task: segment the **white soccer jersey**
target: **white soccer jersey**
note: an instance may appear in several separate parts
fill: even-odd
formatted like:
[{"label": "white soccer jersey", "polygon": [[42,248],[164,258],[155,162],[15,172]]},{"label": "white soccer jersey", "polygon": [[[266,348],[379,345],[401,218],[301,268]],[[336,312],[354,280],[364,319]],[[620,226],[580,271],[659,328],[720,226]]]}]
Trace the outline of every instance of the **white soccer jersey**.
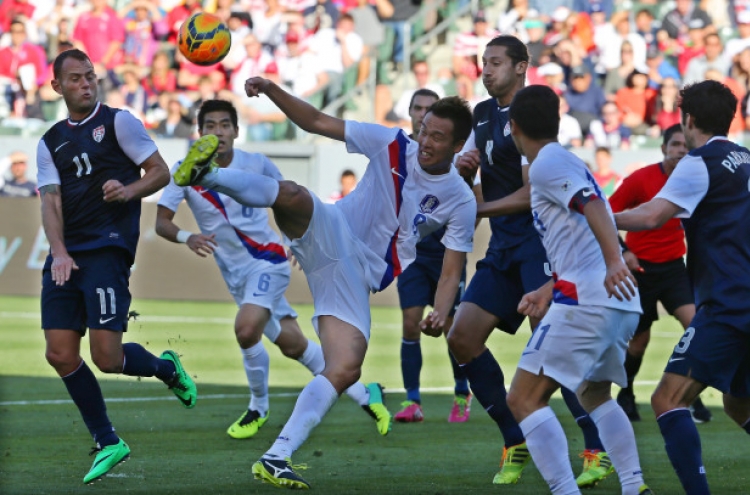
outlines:
[{"label": "white soccer jersey", "polygon": [[[186,199],[203,234],[215,234],[218,245],[214,253],[217,263],[228,286],[235,287],[244,284],[249,267],[254,263],[267,263],[277,265],[287,262],[286,252],[277,233],[269,226],[267,208],[253,208],[244,206],[225,195],[200,186],[181,187],[176,185],[171,177],[169,185],[165,188],[158,204],[176,212],[181,200]],[[235,149],[233,159],[228,168],[244,170],[282,180],[284,179],[276,166],[264,155]],[[173,167],[174,171],[180,162]]]},{"label": "white soccer jersey", "polygon": [[555,279],[554,302],[573,305],[591,305],[615,308],[630,311],[641,312],[639,297],[622,301],[608,296],[604,284],[606,268],[600,247],[583,214],[570,210],[569,205],[574,195],[583,189],[589,189],[604,200],[613,223],[614,217],[605,196],[582,160],[566,150],[558,143],[551,143],[542,148],[530,168],[531,202],[534,224],[542,239]]},{"label": "white soccer jersey", "polygon": [[365,154],[370,160],[366,172],[354,191],[334,205],[343,211],[352,232],[370,249],[366,254],[368,261],[368,282],[372,291],[383,290],[415,259],[417,241],[446,224],[447,230],[441,241],[449,249],[462,252],[471,252],[476,214],[476,202],[472,192],[454,168],[442,175],[431,175],[422,170],[417,161],[418,144],[408,138],[402,130],[352,121],[346,121],[346,144],[349,152]]}]

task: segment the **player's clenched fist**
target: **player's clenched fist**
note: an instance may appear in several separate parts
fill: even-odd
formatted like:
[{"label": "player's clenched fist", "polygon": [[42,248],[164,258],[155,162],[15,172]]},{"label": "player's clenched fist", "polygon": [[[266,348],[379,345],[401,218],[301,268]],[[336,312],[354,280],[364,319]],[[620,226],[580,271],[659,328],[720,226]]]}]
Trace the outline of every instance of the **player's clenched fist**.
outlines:
[{"label": "player's clenched fist", "polygon": [[475,177],[480,164],[480,153],[478,149],[473,149],[475,150],[468,151],[459,157],[456,163],[456,167],[459,173],[463,178],[472,180]]},{"label": "player's clenched fist", "polygon": [[270,81],[266,79],[259,77],[252,77],[247,80],[245,84],[245,90],[248,97],[254,97],[264,92],[266,88]]}]

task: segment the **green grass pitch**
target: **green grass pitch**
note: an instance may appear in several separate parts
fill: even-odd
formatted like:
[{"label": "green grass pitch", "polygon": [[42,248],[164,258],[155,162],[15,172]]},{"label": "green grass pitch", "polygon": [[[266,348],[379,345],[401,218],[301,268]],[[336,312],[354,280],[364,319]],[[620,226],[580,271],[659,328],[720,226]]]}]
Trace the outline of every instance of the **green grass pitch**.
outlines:
[{"label": "green grass pitch", "polygon": [[[232,494],[279,493],[277,489],[253,480],[249,467],[270,446],[293,408],[297,393],[311,378],[301,365],[283,357],[273,345],[265,341],[271,357],[271,418],[254,439],[237,441],[226,436],[225,429],[247,408],[248,390],[232,328],[235,306],[228,304],[136,300],[131,307],[143,316],[132,325],[124,340],[140,342],[157,355],[166,348],[176,349],[199,388],[197,408],[186,411],[158,380],[98,375],[116,431],[131,445],[132,458],[93,486],[84,486],[81,481],[93,458],[86,455],[93,444],[63,385],[45,361],[43,333],[39,329],[38,298],[1,297],[0,308],[0,494]],[[509,493],[522,495],[548,493],[547,487],[534,467],[530,465],[518,486],[496,487],[490,485],[503,447],[500,433],[476,401],[468,424],[447,424],[452,396],[452,378],[444,339],[422,339],[424,365],[421,377],[426,422],[419,424],[396,424],[387,438],[377,435],[373,420],[347,398],[343,396],[294,457],[295,464],[304,463],[309,468],[301,473],[318,493],[403,494]],[[636,389],[644,421],[634,424],[645,478],[657,495],[682,493],[664,450],[658,427],[646,404],[670,351],[682,332],[672,318],[663,318],[655,325],[651,343]],[[699,426],[708,476],[714,494],[750,493],[750,445],[745,434],[722,413],[720,394],[710,389],[702,396],[714,414],[714,421]],[[400,312],[393,308],[373,308],[372,337],[361,380],[382,382],[389,391],[387,404],[394,414],[404,398],[399,362]],[[509,380],[529,334],[527,327],[514,337],[496,331],[488,343]],[[558,395],[552,403],[568,435],[571,463],[576,474],[581,470],[582,436]],[[586,493],[605,495],[621,493],[615,475]],[[314,337],[310,324],[311,306],[297,307],[304,332]],[[84,338],[83,358],[88,356]]]}]

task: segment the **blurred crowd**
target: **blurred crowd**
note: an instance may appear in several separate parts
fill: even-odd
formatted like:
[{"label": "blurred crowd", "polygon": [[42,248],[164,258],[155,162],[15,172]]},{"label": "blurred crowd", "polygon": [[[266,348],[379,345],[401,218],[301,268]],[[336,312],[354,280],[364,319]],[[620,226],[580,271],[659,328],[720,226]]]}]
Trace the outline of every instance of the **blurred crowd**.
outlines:
[{"label": "blurred crowd", "polygon": [[[532,55],[528,83],[549,85],[563,98],[560,140],[566,145],[628,149],[634,136],[655,137],[680,119],[676,99],[681,85],[709,78],[725,82],[740,99],[730,138],[738,139],[750,122],[746,109],[750,86],[750,0],[639,0],[515,0],[478,2],[469,22],[471,29],[436,38],[438,43],[449,43],[452,56],[445,64],[412,53],[407,90],[397,93],[391,82],[404,65],[404,37],[426,34],[443,18],[469,2],[465,0],[1,0],[0,15],[0,119],[52,122],[65,117],[59,95],[51,89],[51,62],[60,51],[75,47],[85,50],[95,64],[105,103],[130,110],[158,137],[194,137],[196,109],[203,100],[216,97],[232,99],[239,108],[245,139],[260,141],[291,137],[286,118],[267,98],[245,98],[243,81],[255,75],[270,78],[319,107],[334,101],[373,75],[377,82],[373,103],[376,122],[409,127],[408,102],[413,91],[426,86],[442,95],[457,94],[474,103],[487,96],[481,83],[481,57],[486,41],[499,34],[514,34],[526,42]],[[176,49],[175,41],[179,27],[194,11],[212,11],[225,20],[233,36],[230,54],[220,63],[206,68],[191,64]]]}]

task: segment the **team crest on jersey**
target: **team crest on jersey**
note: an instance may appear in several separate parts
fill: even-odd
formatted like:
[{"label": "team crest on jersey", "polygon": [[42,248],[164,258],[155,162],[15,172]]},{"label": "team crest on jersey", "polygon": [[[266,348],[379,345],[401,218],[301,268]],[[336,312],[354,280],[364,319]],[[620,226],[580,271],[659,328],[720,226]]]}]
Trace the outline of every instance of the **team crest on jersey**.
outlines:
[{"label": "team crest on jersey", "polygon": [[504,136],[506,136],[510,135],[511,131],[510,126],[510,122],[507,122],[504,129]]},{"label": "team crest on jersey", "polygon": [[572,186],[572,182],[569,180],[565,180],[561,187],[562,191],[567,192]]},{"label": "team crest on jersey", "polygon": [[440,202],[438,198],[432,195],[427,194],[421,201],[420,204],[420,212],[425,213],[431,213],[439,206]]},{"label": "team crest on jersey", "polygon": [[92,131],[92,136],[95,141],[97,142],[101,142],[105,135],[105,129],[104,125],[101,125],[97,127]]}]

